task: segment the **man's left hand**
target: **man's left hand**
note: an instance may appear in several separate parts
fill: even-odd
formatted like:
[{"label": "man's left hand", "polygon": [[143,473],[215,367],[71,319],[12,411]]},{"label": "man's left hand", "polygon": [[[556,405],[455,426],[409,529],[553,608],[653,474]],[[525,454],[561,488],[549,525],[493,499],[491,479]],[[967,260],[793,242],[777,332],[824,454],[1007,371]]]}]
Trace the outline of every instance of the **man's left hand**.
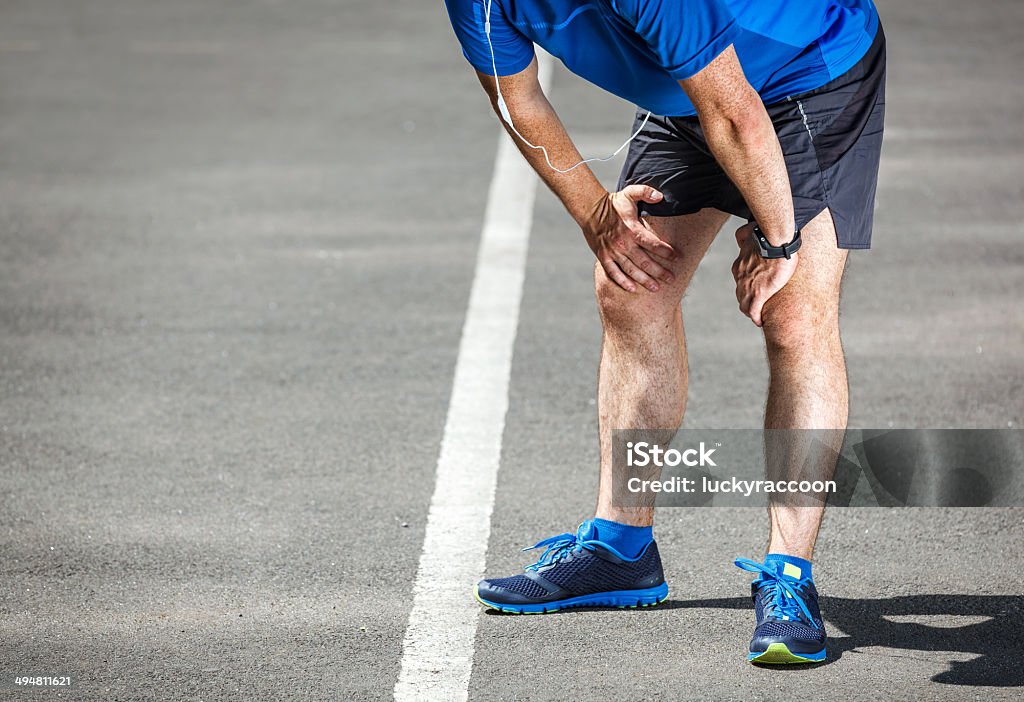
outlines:
[{"label": "man's left hand", "polygon": [[794,253],[791,258],[767,259],[762,258],[752,235],[755,224],[749,223],[736,231],[736,239],[741,251],[732,266],[732,272],[736,282],[736,294],[740,309],[746,315],[759,327],[763,325],[762,310],[766,302],[776,293],[784,287],[796,271],[798,260],[798,254]]}]

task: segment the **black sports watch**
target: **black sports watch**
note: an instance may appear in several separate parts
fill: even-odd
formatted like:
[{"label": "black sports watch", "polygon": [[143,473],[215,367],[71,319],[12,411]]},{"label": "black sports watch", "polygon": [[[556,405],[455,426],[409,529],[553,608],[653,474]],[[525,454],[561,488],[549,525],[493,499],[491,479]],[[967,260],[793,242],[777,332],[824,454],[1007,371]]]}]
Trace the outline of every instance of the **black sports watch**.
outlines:
[{"label": "black sports watch", "polygon": [[790,259],[792,255],[800,249],[801,243],[801,235],[798,229],[790,242],[781,246],[774,246],[769,243],[766,237],[759,227],[755,225],[753,232],[754,239],[757,244],[759,253],[762,258],[769,259],[778,259],[783,258]]}]

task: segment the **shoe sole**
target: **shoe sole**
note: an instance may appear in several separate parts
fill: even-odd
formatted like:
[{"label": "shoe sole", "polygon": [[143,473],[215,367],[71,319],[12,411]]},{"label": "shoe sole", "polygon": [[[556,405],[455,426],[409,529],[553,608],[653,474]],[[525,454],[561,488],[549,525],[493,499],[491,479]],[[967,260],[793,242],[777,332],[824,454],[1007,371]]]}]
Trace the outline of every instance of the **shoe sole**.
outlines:
[{"label": "shoe sole", "polygon": [[821,651],[814,653],[793,654],[784,643],[771,643],[764,652],[750,652],[748,658],[751,663],[777,665],[819,663],[824,661],[826,657],[826,651],[823,647]]},{"label": "shoe sole", "polygon": [[622,609],[654,606],[665,600],[668,595],[667,582],[656,587],[645,589],[602,592],[554,601],[534,604],[506,604],[493,602],[480,597],[478,588],[474,588],[474,595],[479,602],[490,609],[512,614],[543,614],[556,612],[565,609],[580,607],[613,607]]}]

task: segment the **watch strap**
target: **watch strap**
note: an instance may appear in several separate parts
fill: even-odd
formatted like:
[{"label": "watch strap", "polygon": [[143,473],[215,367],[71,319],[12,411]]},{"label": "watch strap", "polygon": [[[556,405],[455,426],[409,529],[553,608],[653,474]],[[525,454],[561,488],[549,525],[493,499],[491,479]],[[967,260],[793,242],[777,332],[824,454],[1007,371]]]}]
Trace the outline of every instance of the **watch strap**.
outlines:
[{"label": "watch strap", "polygon": [[774,246],[769,243],[766,237],[759,227],[755,225],[753,232],[754,239],[758,247],[759,254],[764,258],[769,259],[789,258],[800,249],[801,243],[801,234],[799,230],[796,231],[791,241],[781,246]]}]

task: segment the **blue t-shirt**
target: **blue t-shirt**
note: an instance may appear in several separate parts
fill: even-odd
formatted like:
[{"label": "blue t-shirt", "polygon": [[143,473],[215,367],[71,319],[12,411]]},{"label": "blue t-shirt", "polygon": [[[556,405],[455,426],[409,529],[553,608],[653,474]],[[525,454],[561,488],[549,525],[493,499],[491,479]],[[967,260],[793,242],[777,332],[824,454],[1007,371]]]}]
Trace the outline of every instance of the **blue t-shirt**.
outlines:
[{"label": "blue t-shirt", "polygon": [[[878,16],[871,0],[492,0],[491,34],[498,76],[520,73],[534,58],[534,42],[561,60],[570,71],[606,90],[658,115],[682,116],[695,114],[694,107],[676,81],[696,74],[732,43],[748,80],[767,104],[819,87],[847,71],[868,51],[878,28]],[[446,0],[450,18],[467,60],[479,71],[493,76],[492,61],[484,30],[485,0]]]}]

